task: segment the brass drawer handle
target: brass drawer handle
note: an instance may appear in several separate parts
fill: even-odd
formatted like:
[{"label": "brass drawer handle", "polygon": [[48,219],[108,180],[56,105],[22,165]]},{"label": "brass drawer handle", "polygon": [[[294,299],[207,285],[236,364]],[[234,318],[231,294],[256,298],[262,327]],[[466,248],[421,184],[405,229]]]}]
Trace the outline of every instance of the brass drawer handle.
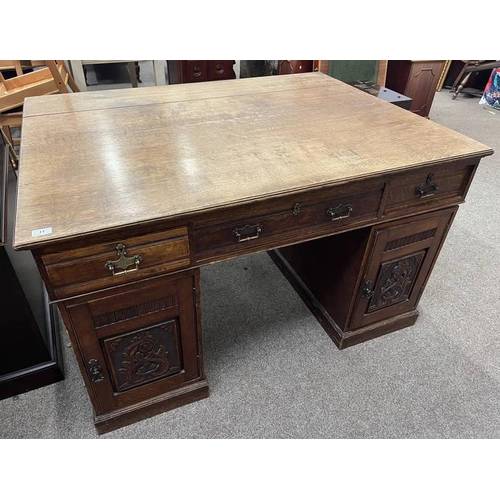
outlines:
[{"label": "brass drawer handle", "polygon": [[242,228],[237,228],[233,230],[233,235],[238,238],[238,242],[243,242],[259,238],[259,236],[262,231],[262,229],[259,224],[257,224],[252,226],[251,225],[247,225]]},{"label": "brass drawer handle", "polygon": [[348,218],[353,210],[353,207],[349,204],[339,204],[338,206],[334,208],[330,208],[326,211],[326,215],[330,217],[332,221],[337,220]]},{"label": "brass drawer handle", "polygon": [[[106,269],[112,272],[113,276],[135,271],[139,270],[139,265],[142,261],[142,257],[140,255],[136,255],[132,257],[126,257],[126,247],[122,244],[118,244],[116,248],[119,259],[115,261],[107,261],[105,265]],[[134,264],[135,268],[131,269],[127,269]],[[116,272],[116,268],[122,269],[122,271]]]},{"label": "brass drawer handle", "polygon": [[427,176],[426,180],[425,185],[422,187],[419,186],[415,188],[415,192],[419,197],[420,198],[424,198],[429,197],[434,195],[435,193],[439,188],[437,184],[432,182],[433,176],[432,172]]},{"label": "brass drawer handle", "polygon": [[94,383],[100,382],[104,380],[104,377],[102,373],[102,369],[97,360],[96,359],[92,359],[88,362],[89,366],[89,369],[91,380]]}]

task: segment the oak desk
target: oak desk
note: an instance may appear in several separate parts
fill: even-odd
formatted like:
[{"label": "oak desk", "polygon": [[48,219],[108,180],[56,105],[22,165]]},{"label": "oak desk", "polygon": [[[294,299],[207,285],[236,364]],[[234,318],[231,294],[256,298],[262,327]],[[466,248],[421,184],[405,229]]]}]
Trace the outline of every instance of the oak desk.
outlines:
[{"label": "oak desk", "polygon": [[200,308],[199,266],[226,259],[275,248],[274,257],[339,348],[411,325],[417,318],[416,306],[457,209],[465,197],[480,158],[493,153],[489,147],[319,73],[311,73],[174,86],[67,94],[25,100],[15,244],[17,250],[32,250],[52,300],[57,302],[70,336],[94,410],[97,430],[102,433],[209,395],[203,365]]}]

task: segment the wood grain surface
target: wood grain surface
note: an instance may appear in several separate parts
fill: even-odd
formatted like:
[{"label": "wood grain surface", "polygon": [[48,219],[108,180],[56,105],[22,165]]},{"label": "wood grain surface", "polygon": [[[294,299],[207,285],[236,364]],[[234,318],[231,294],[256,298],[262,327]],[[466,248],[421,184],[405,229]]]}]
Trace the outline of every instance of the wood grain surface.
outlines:
[{"label": "wood grain surface", "polygon": [[[78,236],[153,220],[179,218],[213,208],[233,205],[317,186],[331,185],[421,165],[433,165],[447,159],[478,158],[493,153],[490,148],[458,133],[385,102],[320,73],[300,74],[150,88],[118,90],[51,96],[27,99],[25,105],[21,153],[15,248],[24,249]],[[32,236],[32,230],[51,227],[51,234]]]}]

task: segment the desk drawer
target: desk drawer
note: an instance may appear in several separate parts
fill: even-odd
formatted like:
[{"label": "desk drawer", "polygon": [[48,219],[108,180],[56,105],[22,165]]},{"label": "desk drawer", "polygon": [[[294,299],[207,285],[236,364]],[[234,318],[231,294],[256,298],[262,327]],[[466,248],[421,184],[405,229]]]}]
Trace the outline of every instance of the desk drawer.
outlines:
[{"label": "desk drawer", "polygon": [[453,204],[464,201],[467,190],[475,170],[476,164],[455,163],[446,166],[421,168],[405,174],[396,176],[391,180],[388,186],[388,194],[384,214],[391,215],[395,213],[411,211]]},{"label": "desk drawer", "polygon": [[154,276],[170,271],[186,267],[190,264],[188,235],[187,228],[183,227],[157,233],[95,245],[69,251],[43,255],[42,260],[57,299],[66,298],[74,295],[126,283],[150,276]]},{"label": "desk drawer", "polygon": [[354,186],[347,184],[332,188],[317,190],[258,203],[245,205],[236,212],[230,213],[216,221],[201,222],[195,225],[195,241],[197,261],[201,263],[220,257],[224,258],[226,254],[237,255],[284,246],[337,232],[349,227],[359,225],[367,221],[376,220],[380,206],[384,184],[381,180],[369,180]]}]

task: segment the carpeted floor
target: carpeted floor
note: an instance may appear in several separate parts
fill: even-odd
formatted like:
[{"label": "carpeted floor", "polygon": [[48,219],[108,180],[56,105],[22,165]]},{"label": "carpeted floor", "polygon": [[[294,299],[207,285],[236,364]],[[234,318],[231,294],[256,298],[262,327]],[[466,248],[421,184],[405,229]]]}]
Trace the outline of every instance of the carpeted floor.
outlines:
[{"label": "carpeted floor", "polygon": [[[211,391],[210,398],[107,434],[102,438],[500,438],[500,322],[498,283],[500,263],[500,217],[497,198],[500,191],[500,172],[496,154],[483,160],[469,193],[467,202],[460,208],[420,304],[420,316],[415,326],[342,351],[338,350],[265,253],[202,268],[202,301],[206,371]],[[98,438],[92,423],[92,410],[69,343],[65,337],[66,381],[0,402],[0,438]],[[478,104],[479,99],[460,96],[455,102],[446,90],[436,95],[430,119],[471,136],[500,151],[500,113],[487,110]]]}]

